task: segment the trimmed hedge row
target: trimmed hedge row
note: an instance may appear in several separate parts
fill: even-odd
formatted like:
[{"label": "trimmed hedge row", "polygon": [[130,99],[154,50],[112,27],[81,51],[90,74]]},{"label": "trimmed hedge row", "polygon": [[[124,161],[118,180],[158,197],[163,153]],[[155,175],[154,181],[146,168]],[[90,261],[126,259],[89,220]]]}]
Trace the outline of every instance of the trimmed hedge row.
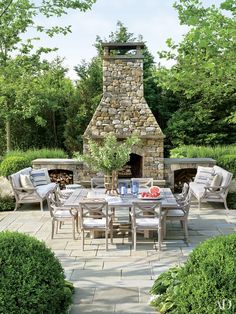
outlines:
[{"label": "trimmed hedge row", "polygon": [[171,269],[157,278],[150,292],[154,297],[151,304],[163,313],[180,314],[196,314],[203,313],[210,314],[219,313],[232,314],[236,313],[236,296],[235,292],[236,282],[236,234],[230,234],[213,238],[206,241],[201,244],[193,250],[184,266],[177,268]]},{"label": "trimmed hedge row", "polygon": [[220,145],[212,147],[208,146],[183,145],[183,146],[178,147],[171,150],[170,153],[171,158],[212,158],[216,160],[218,165],[233,173],[236,178],[236,145],[232,145],[220,146]]},{"label": "trimmed hedge row", "polygon": [[6,158],[2,161],[2,162],[0,166],[0,175],[3,176],[7,177],[11,174],[16,172],[24,168],[32,166],[31,165],[31,161],[29,158],[21,156],[11,156]]},{"label": "trimmed hedge row", "polygon": [[71,303],[72,293],[73,288],[65,281],[63,269],[59,261],[51,250],[42,242],[30,236],[16,232],[7,232],[0,233],[0,259],[1,263],[0,272],[0,313],[10,314],[36,314],[40,313],[49,314],[63,314],[68,313],[68,309]]},{"label": "trimmed hedge row", "polygon": [[13,151],[9,152],[4,156],[0,165],[0,175],[3,176],[7,177],[11,174],[16,172],[26,167],[30,167],[32,162],[32,160],[39,158],[67,158],[67,156],[65,152],[59,149],[40,149],[38,150],[29,150],[25,152],[17,150],[18,151]]}]

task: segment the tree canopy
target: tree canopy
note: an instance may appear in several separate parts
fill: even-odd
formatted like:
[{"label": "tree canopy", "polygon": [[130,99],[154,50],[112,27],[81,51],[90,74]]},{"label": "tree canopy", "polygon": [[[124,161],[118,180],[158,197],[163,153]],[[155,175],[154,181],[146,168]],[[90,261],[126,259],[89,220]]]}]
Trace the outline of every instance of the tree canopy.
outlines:
[{"label": "tree canopy", "polygon": [[178,111],[172,115],[168,123],[168,135],[172,136],[173,144],[188,144],[192,143],[205,144],[232,143],[236,142],[236,131],[235,118],[236,106],[235,102],[236,98],[236,88],[235,84],[236,74],[236,57],[235,52],[236,44],[236,33],[235,4],[232,0],[223,1],[219,9],[213,5],[207,8],[203,7],[200,1],[196,0],[180,0],[173,5],[177,10],[179,15],[180,23],[187,25],[189,29],[182,42],[176,44],[170,39],[167,40],[169,50],[160,52],[160,56],[169,60],[173,60],[177,63],[170,69],[164,68],[159,68],[156,75],[159,86],[172,92],[180,98]]},{"label": "tree canopy", "polygon": [[50,1],[46,0],[37,1],[23,0],[2,0],[0,3],[0,82],[5,82],[1,88],[0,101],[0,116],[5,120],[6,128],[6,136],[7,150],[11,150],[11,121],[17,117],[22,119],[29,117],[36,116],[35,122],[42,125],[42,119],[39,115],[35,105],[38,101],[37,96],[32,92],[36,90],[32,86],[35,82],[35,78],[42,68],[43,64],[40,57],[44,53],[50,52],[53,49],[48,49],[43,46],[35,51],[33,41],[40,38],[31,38],[23,39],[22,35],[32,28],[39,34],[44,32],[49,36],[60,33],[65,34],[70,31],[70,26],[60,27],[59,24],[48,28],[43,25],[37,24],[36,16],[43,16],[47,18],[54,16],[59,17],[66,15],[69,9],[77,9],[81,11],[85,11],[89,9],[96,0],[54,0]]}]

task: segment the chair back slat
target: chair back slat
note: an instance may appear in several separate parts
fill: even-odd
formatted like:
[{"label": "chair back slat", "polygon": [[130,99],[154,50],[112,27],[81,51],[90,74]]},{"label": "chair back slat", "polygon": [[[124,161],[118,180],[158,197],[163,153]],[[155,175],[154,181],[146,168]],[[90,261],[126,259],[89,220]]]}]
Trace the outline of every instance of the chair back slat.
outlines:
[{"label": "chair back slat", "polygon": [[153,178],[131,178],[131,184],[132,186],[133,182],[138,182],[139,186],[139,188],[151,188],[149,187],[153,186]]},{"label": "chair back slat", "polygon": [[96,219],[107,218],[108,214],[108,204],[106,200],[104,199],[85,199],[80,202],[80,212],[81,220],[83,220],[83,218],[92,218]]}]

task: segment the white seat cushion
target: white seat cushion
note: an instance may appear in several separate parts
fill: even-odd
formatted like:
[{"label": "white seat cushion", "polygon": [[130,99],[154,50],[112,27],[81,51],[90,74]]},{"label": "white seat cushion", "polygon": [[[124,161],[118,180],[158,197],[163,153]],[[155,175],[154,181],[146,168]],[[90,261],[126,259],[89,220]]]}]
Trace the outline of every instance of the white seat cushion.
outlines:
[{"label": "white seat cushion", "polygon": [[190,182],[189,187],[190,185],[190,189],[197,198],[197,199],[201,199],[199,198],[203,197],[204,193],[205,193],[205,189],[204,186],[206,185],[195,183],[197,182]]},{"label": "white seat cushion", "polygon": [[102,228],[104,229],[106,225],[106,220],[105,218],[99,219],[88,218],[84,218],[82,224],[84,228]]},{"label": "white seat cushion", "polygon": [[184,212],[180,209],[169,209],[167,212],[166,218],[167,217],[182,217],[184,216]]},{"label": "white seat cushion", "polygon": [[137,218],[136,221],[136,225],[139,229],[139,227],[148,228],[158,228],[160,223],[159,219],[157,218]]},{"label": "white seat cushion", "polygon": [[69,210],[57,210],[55,211],[54,212],[54,217],[57,218],[71,218],[72,216]]},{"label": "white seat cushion", "polygon": [[56,187],[56,183],[52,183],[48,184],[39,186],[38,185],[36,189],[38,194],[39,194],[41,198],[44,198],[47,194],[49,192],[55,189]]}]

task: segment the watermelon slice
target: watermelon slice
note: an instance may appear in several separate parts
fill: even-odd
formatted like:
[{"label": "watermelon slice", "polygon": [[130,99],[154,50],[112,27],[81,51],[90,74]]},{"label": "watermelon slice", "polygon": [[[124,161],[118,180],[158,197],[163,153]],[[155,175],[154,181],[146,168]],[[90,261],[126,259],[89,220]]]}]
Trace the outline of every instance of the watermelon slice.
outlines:
[{"label": "watermelon slice", "polygon": [[157,186],[153,186],[149,188],[149,193],[153,196],[151,197],[156,197],[160,196],[160,188]]}]

